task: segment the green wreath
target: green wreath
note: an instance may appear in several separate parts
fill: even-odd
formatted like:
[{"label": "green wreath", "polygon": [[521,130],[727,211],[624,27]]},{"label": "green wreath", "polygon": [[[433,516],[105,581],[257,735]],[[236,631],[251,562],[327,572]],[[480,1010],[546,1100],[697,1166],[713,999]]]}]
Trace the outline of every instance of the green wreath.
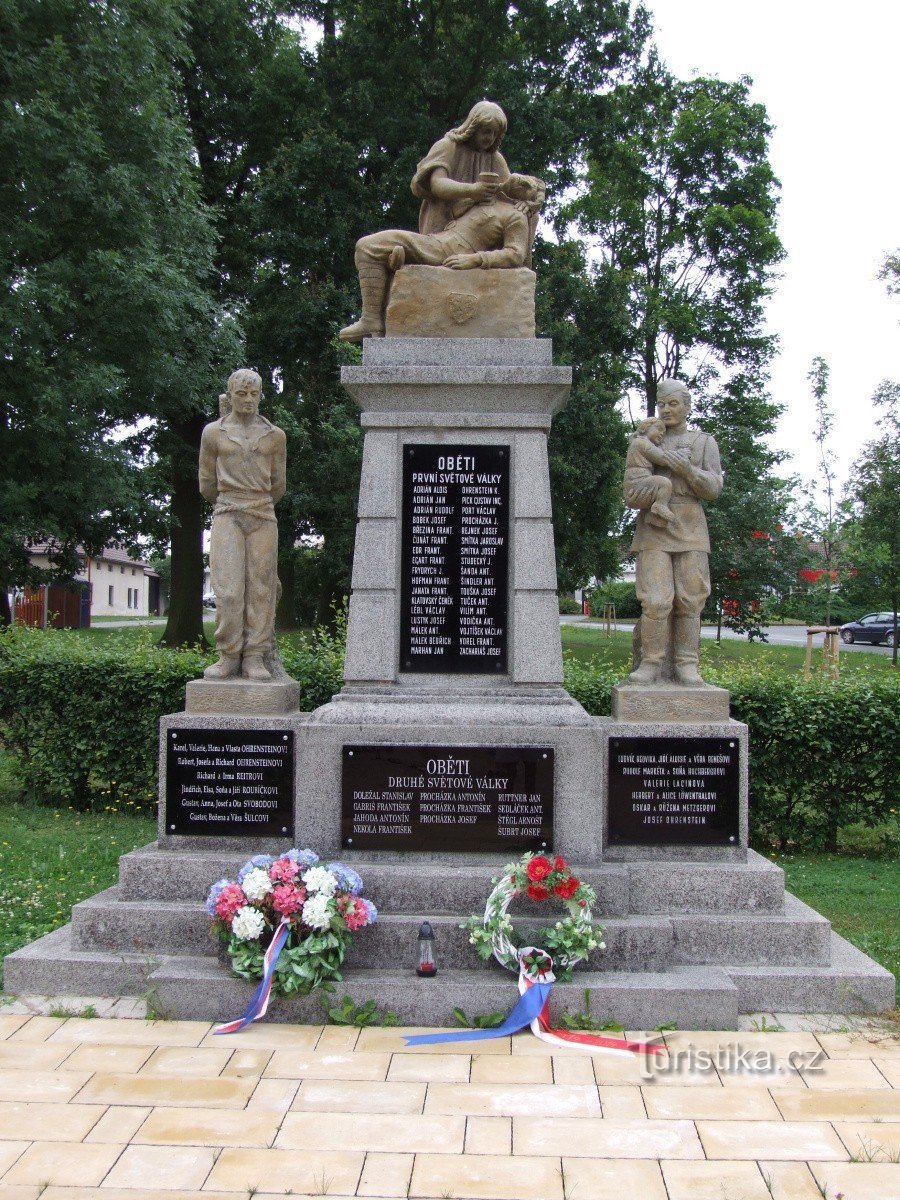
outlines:
[{"label": "green wreath", "polygon": [[487,900],[483,916],[473,915],[462,927],[469,931],[469,940],[484,961],[493,956],[504,968],[518,973],[520,969],[520,951],[513,940],[515,931],[507,910],[517,896],[524,895],[539,902],[557,898],[562,900],[568,911],[568,916],[541,930],[536,937],[540,950],[552,957],[556,976],[561,981],[571,980],[573,968],[587,957],[592,949],[606,949],[602,940],[602,927],[592,923],[591,907],[596,901],[595,890],[574,875],[564,859],[558,856],[552,861],[544,856],[527,853],[519,861],[506,866],[502,877],[493,881],[495,885]]}]

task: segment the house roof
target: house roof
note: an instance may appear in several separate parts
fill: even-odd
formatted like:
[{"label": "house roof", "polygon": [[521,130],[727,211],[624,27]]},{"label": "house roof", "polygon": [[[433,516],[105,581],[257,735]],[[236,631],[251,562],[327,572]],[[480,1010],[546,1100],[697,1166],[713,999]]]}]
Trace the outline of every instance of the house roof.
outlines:
[{"label": "house roof", "polygon": [[[82,545],[77,546],[76,551],[82,559],[92,557],[94,561],[102,561],[114,563],[118,565],[129,566],[140,568],[145,575],[158,577],[158,573],[151,567],[141,560],[133,558],[117,544],[109,544],[99,555],[87,556]],[[29,554],[34,555],[46,554],[53,548],[51,543],[45,542],[39,542],[29,546]]]}]

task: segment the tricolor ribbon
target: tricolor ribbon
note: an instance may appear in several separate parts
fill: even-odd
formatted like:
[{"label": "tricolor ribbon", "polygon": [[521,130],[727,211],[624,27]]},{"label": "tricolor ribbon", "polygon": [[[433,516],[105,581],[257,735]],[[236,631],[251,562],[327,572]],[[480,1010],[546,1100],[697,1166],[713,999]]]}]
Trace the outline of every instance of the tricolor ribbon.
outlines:
[{"label": "tricolor ribbon", "polygon": [[272,988],[274,972],[280,953],[287,941],[290,929],[290,922],[288,918],[283,918],[276,931],[265,953],[263,963],[263,977],[246,1010],[240,1018],[217,1026],[213,1029],[213,1034],[229,1034],[239,1031],[252,1022],[260,1019],[266,1015]]},{"label": "tricolor ribbon", "polygon": [[654,1042],[643,1042],[620,1038],[606,1037],[592,1033],[555,1029],[550,1025],[549,998],[555,978],[552,968],[552,957],[533,947],[525,947],[519,953],[519,1000],[501,1025],[493,1029],[457,1031],[446,1033],[406,1036],[405,1041],[408,1046],[477,1040],[508,1036],[528,1026],[536,1037],[551,1044],[576,1048],[592,1052],[602,1051],[614,1053],[659,1054],[665,1053],[664,1047]]}]

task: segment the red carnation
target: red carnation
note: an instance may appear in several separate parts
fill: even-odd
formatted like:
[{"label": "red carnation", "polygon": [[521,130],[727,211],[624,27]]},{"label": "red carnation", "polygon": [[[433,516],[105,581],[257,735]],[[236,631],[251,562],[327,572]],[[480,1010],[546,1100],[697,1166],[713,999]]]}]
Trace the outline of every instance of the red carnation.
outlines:
[{"label": "red carnation", "polygon": [[527,888],[527,894],[531,899],[540,901],[547,900],[550,895],[549,889],[545,885],[538,883],[533,884],[529,884]]},{"label": "red carnation", "polygon": [[564,858],[560,856],[556,856],[554,860],[553,869],[557,872],[564,872],[567,868],[567,864]]},{"label": "red carnation", "polygon": [[526,873],[528,877],[533,883],[537,883],[547,878],[552,869],[549,860],[543,856],[536,856],[529,861],[526,868]]},{"label": "red carnation", "polygon": [[580,885],[579,880],[573,876],[570,877],[556,884],[553,890],[555,894],[563,899],[570,899],[578,889]]}]

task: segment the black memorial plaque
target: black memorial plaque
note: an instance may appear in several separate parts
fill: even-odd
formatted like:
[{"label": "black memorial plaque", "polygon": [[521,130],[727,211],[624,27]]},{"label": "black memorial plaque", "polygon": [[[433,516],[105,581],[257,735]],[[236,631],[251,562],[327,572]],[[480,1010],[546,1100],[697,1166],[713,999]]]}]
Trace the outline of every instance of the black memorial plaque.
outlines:
[{"label": "black memorial plaque", "polygon": [[283,837],[293,832],[293,789],[294,731],[198,729],[169,730],[167,734],[166,829],[168,833],[212,836]]},{"label": "black memorial plaque", "polygon": [[548,747],[420,746],[408,745],[346,745],[343,749],[342,792],[342,843],[345,848],[363,849],[470,852],[544,850],[552,847],[553,811],[554,751]]},{"label": "black memorial plaque", "polygon": [[718,846],[736,844],[739,838],[739,746],[737,738],[687,737],[611,737],[609,744],[608,804],[610,844]]},{"label": "black memorial plaque", "polygon": [[509,540],[509,473],[510,455],[509,446],[416,444],[403,447],[403,517],[400,643],[400,670],[414,672],[503,673],[507,666],[507,616]]}]

